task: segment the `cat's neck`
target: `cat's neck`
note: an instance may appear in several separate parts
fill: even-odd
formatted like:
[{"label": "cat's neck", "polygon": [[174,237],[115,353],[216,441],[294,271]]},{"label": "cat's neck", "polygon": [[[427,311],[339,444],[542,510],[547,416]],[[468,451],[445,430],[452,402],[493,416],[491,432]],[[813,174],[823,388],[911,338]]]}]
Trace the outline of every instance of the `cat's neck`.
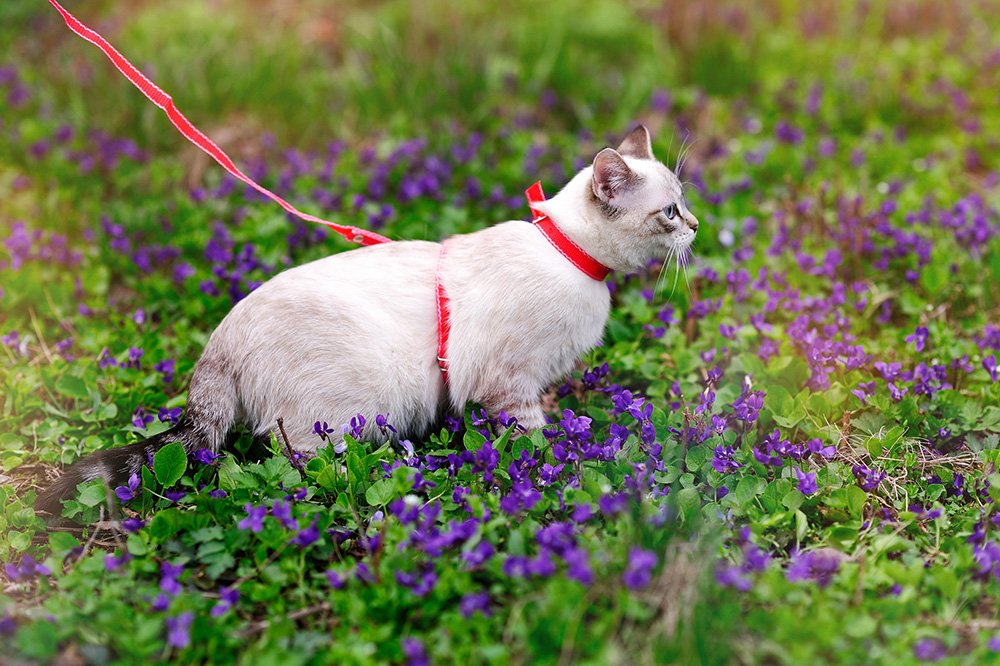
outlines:
[{"label": "cat's neck", "polygon": [[535,205],[538,210],[548,216],[562,232],[591,256],[605,266],[613,270],[627,272],[635,269],[635,260],[622,251],[620,240],[614,237],[613,229],[609,228],[600,212],[594,208],[591,188],[592,168],[588,167],[580,172],[553,197]]}]

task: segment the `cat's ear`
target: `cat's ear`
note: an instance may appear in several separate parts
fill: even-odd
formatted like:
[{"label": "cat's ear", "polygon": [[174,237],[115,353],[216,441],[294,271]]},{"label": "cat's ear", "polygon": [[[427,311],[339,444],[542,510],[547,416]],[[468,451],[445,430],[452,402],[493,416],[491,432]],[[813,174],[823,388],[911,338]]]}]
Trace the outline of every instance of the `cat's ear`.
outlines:
[{"label": "cat's ear", "polygon": [[632,130],[619,146],[617,150],[619,154],[639,159],[654,159],[652,150],[650,133],[646,127],[640,124]]},{"label": "cat's ear", "polygon": [[592,185],[594,194],[605,203],[609,203],[617,197],[634,187],[639,182],[639,176],[632,171],[618,152],[610,148],[606,148],[598,153],[593,162],[593,170]]}]

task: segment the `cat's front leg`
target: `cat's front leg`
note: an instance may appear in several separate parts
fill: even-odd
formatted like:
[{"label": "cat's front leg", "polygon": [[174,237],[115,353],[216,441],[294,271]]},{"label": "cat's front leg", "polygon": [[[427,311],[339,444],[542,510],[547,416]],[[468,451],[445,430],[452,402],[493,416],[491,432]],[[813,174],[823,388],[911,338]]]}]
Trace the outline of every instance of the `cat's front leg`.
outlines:
[{"label": "cat's front leg", "polygon": [[498,414],[501,410],[511,416],[515,417],[519,425],[530,431],[535,430],[547,425],[547,422],[540,401],[536,400],[532,402],[518,402],[500,407],[496,409],[489,409],[494,414]]}]

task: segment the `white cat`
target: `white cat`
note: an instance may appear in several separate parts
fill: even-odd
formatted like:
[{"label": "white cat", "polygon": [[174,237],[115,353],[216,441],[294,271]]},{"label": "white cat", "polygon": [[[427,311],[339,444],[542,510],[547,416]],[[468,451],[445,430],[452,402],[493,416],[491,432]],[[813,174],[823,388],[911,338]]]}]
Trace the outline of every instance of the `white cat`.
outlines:
[{"label": "white cat", "polygon": [[[218,451],[234,423],[244,423],[260,436],[271,432],[281,417],[292,449],[309,454],[323,442],[313,431],[313,422],[346,423],[356,414],[389,414],[400,436],[418,436],[445,412],[459,413],[472,400],[495,413],[504,410],[529,429],[545,425],[540,399],[547,385],[569,372],[578,357],[599,343],[610,310],[607,285],[583,273],[534,224],[512,221],[448,240],[443,254],[441,244],[423,241],[399,241],[341,253],[280,273],[237,304],[214,331],[193,373],[185,416],[173,429],[130,446],[96,452],[73,465],[38,500],[39,509],[58,515],[61,501],[82,481],[102,476],[111,485],[124,483],[160,446],[179,440],[189,452],[202,448]],[[604,149],[555,196],[534,206],[583,251],[611,270],[635,271],[653,258],[688,249],[699,223],[687,208],[679,179],[653,156],[648,130],[640,125],[615,149]],[[437,278],[449,297],[451,332],[447,342],[447,382],[438,364]]]}]

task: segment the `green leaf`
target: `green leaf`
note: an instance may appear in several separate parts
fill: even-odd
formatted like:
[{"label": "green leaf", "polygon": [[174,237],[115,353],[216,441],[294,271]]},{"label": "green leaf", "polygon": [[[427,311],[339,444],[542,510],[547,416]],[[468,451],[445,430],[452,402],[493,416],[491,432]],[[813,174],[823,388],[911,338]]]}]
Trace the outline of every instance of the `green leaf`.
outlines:
[{"label": "green leaf", "polygon": [[95,507],[106,501],[107,497],[107,493],[103,483],[91,483],[84,488],[79,497],[79,502],[85,506],[90,507]]},{"label": "green leaf", "polygon": [[463,443],[466,449],[470,451],[477,451],[486,443],[486,437],[477,431],[470,429],[465,432]]},{"label": "green leaf", "polygon": [[679,512],[685,521],[690,521],[698,515],[701,507],[701,498],[696,488],[684,488],[674,493],[673,494]]},{"label": "green leaf", "polygon": [[782,504],[791,511],[797,511],[804,501],[805,497],[798,489],[792,489],[782,498]]},{"label": "green leaf", "polygon": [[852,516],[860,519],[863,515],[863,511],[868,499],[868,497],[864,490],[856,485],[847,486],[847,507]]},{"label": "green leaf", "polygon": [[66,374],[60,377],[55,384],[55,389],[63,395],[74,398],[83,399],[88,397],[88,392],[87,387],[83,380],[78,377]]},{"label": "green leaf", "polygon": [[800,510],[795,510],[796,534],[797,538],[800,542],[804,538],[808,530],[808,519],[805,513]]},{"label": "green leaf", "polygon": [[72,549],[80,545],[79,540],[69,533],[65,532],[51,532],[49,535],[49,545],[53,555],[60,558],[64,557]]},{"label": "green leaf", "polygon": [[31,532],[23,531],[9,530],[6,536],[8,543],[12,549],[19,552],[25,550],[31,546]]},{"label": "green leaf", "polygon": [[149,526],[148,531],[151,536],[159,541],[163,541],[179,531],[182,526],[182,515],[178,509],[166,509],[156,514]]},{"label": "green leaf", "polygon": [[165,488],[173,486],[183,475],[187,466],[187,459],[182,443],[174,442],[163,447],[153,455],[153,471],[158,482]]},{"label": "green leaf", "polygon": [[366,500],[370,506],[383,506],[387,504],[393,499],[395,487],[394,479],[380,479],[367,488],[365,495]]},{"label": "green leaf", "polygon": [[339,485],[338,476],[336,470],[335,465],[328,465],[316,476],[316,482],[325,489],[333,491],[338,489]]}]

